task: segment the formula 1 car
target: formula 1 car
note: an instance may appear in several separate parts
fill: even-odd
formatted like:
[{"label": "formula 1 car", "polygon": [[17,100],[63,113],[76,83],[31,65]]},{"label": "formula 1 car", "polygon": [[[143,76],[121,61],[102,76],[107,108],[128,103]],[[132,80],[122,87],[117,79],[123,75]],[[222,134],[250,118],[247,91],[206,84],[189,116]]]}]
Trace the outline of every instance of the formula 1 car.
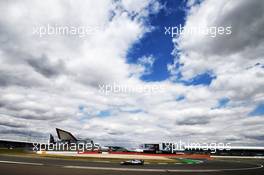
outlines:
[{"label": "formula 1 car", "polygon": [[129,160],[120,162],[120,165],[144,165],[144,160],[140,160],[132,159],[134,160]]}]

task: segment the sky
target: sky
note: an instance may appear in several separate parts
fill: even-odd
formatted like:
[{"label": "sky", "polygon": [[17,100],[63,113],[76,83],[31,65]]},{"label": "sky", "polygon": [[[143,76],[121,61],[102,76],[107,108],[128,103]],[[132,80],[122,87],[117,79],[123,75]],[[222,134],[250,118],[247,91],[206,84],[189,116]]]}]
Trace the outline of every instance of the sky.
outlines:
[{"label": "sky", "polygon": [[[2,0],[0,6],[0,139],[48,141],[49,133],[56,135],[55,128],[60,128],[69,131],[81,138],[91,138],[95,141],[104,144],[113,144],[131,147],[144,143],[175,142],[179,140],[197,142],[221,142],[242,145],[264,146],[264,140],[264,16],[264,2],[257,0],[241,0],[237,1],[219,0],[103,0],[96,1],[88,0],[64,1],[60,0],[32,1]],[[210,34],[203,34],[199,32],[187,33],[197,27],[209,28],[216,27],[224,27],[226,33]],[[74,33],[55,33],[55,27],[76,28]],[[114,86],[125,87],[131,91],[116,91],[105,88]],[[172,36],[172,29],[183,27],[185,32]],[[135,91],[135,88],[148,88],[157,88],[150,92]],[[87,29],[85,35],[80,29]],[[229,26],[231,33],[226,32]],[[165,31],[170,28],[170,34]]]}]

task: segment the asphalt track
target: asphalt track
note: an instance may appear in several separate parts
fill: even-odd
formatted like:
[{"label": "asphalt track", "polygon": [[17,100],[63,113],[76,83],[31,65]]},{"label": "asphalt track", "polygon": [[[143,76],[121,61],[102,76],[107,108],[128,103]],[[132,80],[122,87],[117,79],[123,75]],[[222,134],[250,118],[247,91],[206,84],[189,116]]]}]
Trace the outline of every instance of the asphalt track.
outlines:
[{"label": "asphalt track", "polygon": [[7,175],[48,175],[52,174],[57,175],[142,175],[161,175],[165,174],[204,175],[260,175],[264,174],[264,170],[263,165],[264,161],[263,159],[255,160],[242,160],[238,161],[222,160],[209,160],[199,164],[157,164],[155,163],[142,166],[122,166],[117,163],[105,162],[96,162],[76,160],[70,160],[50,158],[41,158],[1,155],[0,156],[0,174]]}]

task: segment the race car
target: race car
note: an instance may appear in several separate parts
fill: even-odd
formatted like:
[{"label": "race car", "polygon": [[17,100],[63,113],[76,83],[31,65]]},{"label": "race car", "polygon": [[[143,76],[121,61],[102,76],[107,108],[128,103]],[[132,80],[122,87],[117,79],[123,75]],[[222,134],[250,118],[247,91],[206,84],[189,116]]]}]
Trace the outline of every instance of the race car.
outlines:
[{"label": "race car", "polygon": [[143,165],[144,164],[144,160],[140,160],[132,159],[134,160],[129,160],[120,162],[121,165]]}]

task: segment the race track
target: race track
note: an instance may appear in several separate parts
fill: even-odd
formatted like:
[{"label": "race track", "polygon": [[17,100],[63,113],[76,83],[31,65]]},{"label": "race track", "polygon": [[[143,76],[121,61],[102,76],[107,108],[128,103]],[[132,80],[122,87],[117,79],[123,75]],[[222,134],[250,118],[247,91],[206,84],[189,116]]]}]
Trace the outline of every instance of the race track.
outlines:
[{"label": "race track", "polygon": [[202,163],[198,164],[161,164],[155,163],[149,164],[142,166],[123,166],[116,163],[107,162],[101,161],[93,162],[78,160],[69,160],[53,158],[35,157],[28,157],[4,155],[0,155],[0,173],[4,172],[5,175],[45,175],[49,174],[64,175],[110,175],[138,175],[142,174],[147,175],[178,174],[182,174],[189,175],[193,174],[198,175],[223,175],[228,174],[247,175],[254,175],[258,174],[259,175],[264,174],[263,160],[242,160],[238,161],[222,160],[207,160]]}]

